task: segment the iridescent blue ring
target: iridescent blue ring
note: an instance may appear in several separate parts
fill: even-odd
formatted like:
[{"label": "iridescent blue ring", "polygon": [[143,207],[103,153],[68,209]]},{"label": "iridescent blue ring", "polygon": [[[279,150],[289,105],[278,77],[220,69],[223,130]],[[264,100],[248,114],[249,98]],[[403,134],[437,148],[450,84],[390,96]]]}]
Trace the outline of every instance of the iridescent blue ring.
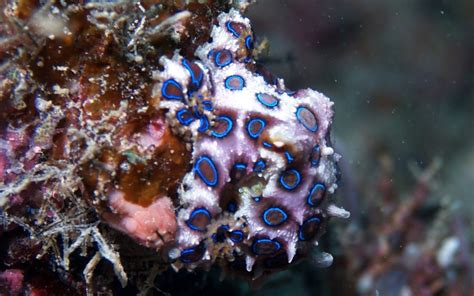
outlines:
[{"label": "iridescent blue ring", "polygon": [[211,219],[211,215],[209,211],[207,209],[203,208],[196,208],[190,215],[189,219],[186,222],[187,226],[193,230],[196,231],[203,232],[207,229],[206,228],[202,228],[193,224],[193,220],[197,215],[204,214],[210,221]]},{"label": "iridescent blue ring", "polygon": [[326,188],[324,184],[320,183],[316,183],[312,188],[309,193],[307,199],[307,203],[312,207],[318,207],[322,200],[322,199],[316,202],[318,203],[313,202],[312,196],[314,195],[317,190],[323,190],[323,195],[326,190]]},{"label": "iridescent blue ring", "polygon": [[[288,216],[284,210],[278,207],[271,207],[267,209],[266,209],[263,214],[262,216],[263,220],[267,226],[275,227],[279,226],[288,220]],[[282,215],[282,219],[276,223],[273,222],[269,220],[268,215],[269,215],[273,212],[277,212]]]},{"label": "iridescent blue ring", "polygon": [[162,94],[166,99],[171,100],[181,100],[184,98],[182,94],[180,96],[172,95],[167,93],[166,89],[170,84],[173,85],[182,91],[182,87],[176,80],[172,79],[169,79],[165,81],[164,82],[161,89]]},{"label": "iridescent blue ring", "polygon": [[304,233],[303,232],[303,227],[309,223],[318,223],[318,224],[322,221],[317,217],[311,217],[303,222],[303,223],[299,228],[299,232],[298,236],[300,240],[305,241],[310,239],[313,237],[305,237]]},{"label": "iridescent blue ring", "polygon": [[213,136],[217,138],[223,138],[227,136],[231,131],[233,127],[233,123],[231,118],[228,116],[222,115],[224,116],[220,116],[215,119],[217,121],[223,121],[227,124],[226,128],[223,132],[219,133],[215,131],[211,131],[211,136]]},{"label": "iridescent blue ring", "polygon": [[[279,251],[281,248],[282,247],[280,242],[266,238],[259,238],[254,241],[251,248],[253,253],[257,255],[270,255],[275,253]],[[273,244],[274,249],[270,251],[264,252],[259,252],[258,249],[258,245],[261,244],[266,244],[269,243]]]},{"label": "iridescent blue ring", "polygon": [[198,129],[198,132],[203,133],[207,131],[209,127],[209,122],[206,116],[202,115],[200,118],[200,125]]},{"label": "iridescent blue ring", "polygon": [[240,38],[240,34],[236,31],[235,30],[231,25],[231,21],[227,21],[225,24],[228,31],[232,33],[232,35],[233,35],[238,38],[239,36]]},{"label": "iridescent blue ring", "polygon": [[245,40],[245,44],[247,48],[247,49],[252,50],[253,48],[253,41],[251,36],[250,35],[246,37]]},{"label": "iridescent blue ring", "polygon": [[[232,59],[233,60],[231,51],[230,51],[226,49],[222,49],[224,50],[217,51],[214,55],[214,61],[215,65],[221,68],[222,68],[232,63]],[[222,63],[219,61],[220,57],[223,54],[227,54],[228,56]]]},{"label": "iridescent blue ring", "polygon": [[[253,118],[247,122],[247,131],[250,137],[254,139],[257,139],[263,131],[266,125],[266,121],[260,118]],[[260,124],[260,128],[255,132],[252,131],[252,126],[255,124]]]},{"label": "iridescent blue ring", "polygon": [[265,95],[264,93],[257,93],[256,96],[257,99],[260,103],[269,108],[273,108],[279,105],[279,100],[273,96],[268,94],[266,94],[266,95],[270,96],[274,99],[272,102],[268,102],[264,100],[263,96]]},{"label": "iridescent blue ring", "polygon": [[207,100],[203,100],[205,101],[202,101],[202,105],[204,110],[211,111],[213,110],[213,105],[212,101]]},{"label": "iridescent blue ring", "polygon": [[192,116],[192,115],[187,118],[183,117],[186,115],[187,112],[189,115],[190,111],[185,108],[182,109],[178,110],[176,113],[176,117],[181,124],[187,126],[195,120]]},{"label": "iridescent blue ring", "polygon": [[[205,184],[212,187],[216,186],[218,182],[218,172],[214,163],[208,156],[200,156],[197,160],[194,166],[194,170]],[[207,163],[211,169],[213,174],[213,178],[209,181],[204,175],[199,168],[200,165],[203,161]]]},{"label": "iridescent blue ring", "polygon": [[255,162],[253,169],[254,172],[259,173],[263,171],[266,167],[265,161],[263,159],[259,159],[259,160],[256,161],[258,162]]},{"label": "iridescent blue ring", "polygon": [[[299,106],[297,109],[296,114],[297,120],[307,129],[312,132],[316,132],[318,130],[318,126],[317,119],[313,112],[307,108],[303,106]],[[315,124],[312,126],[309,125],[301,116],[301,112],[303,111],[305,110],[310,113],[313,118],[314,118]]]},{"label": "iridescent blue ring", "polygon": [[294,160],[294,158],[292,154],[288,151],[284,151],[286,152],[284,153],[286,158],[287,158],[288,162],[289,163],[291,164]]},{"label": "iridescent blue ring", "polygon": [[310,159],[311,164],[313,167],[318,166],[320,159],[320,147],[319,145],[315,145],[312,150],[311,154]]},{"label": "iridescent blue ring", "polygon": [[241,242],[243,239],[244,235],[242,231],[238,230],[234,230],[229,234],[229,238],[234,242]]},{"label": "iridescent blue ring", "polygon": [[[198,247],[192,247],[182,250],[181,253],[180,260],[184,263],[190,263],[198,261],[202,256],[204,252],[203,251],[200,246],[196,246]],[[196,254],[200,257],[196,258],[192,258],[193,255]],[[197,253],[197,252],[201,252],[201,254]],[[190,257],[191,255],[191,259]]]},{"label": "iridescent blue ring", "polygon": [[195,85],[196,89],[200,88],[200,87],[202,83],[204,73],[200,67],[198,66],[201,71],[199,75],[199,77],[195,77],[195,74],[191,67],[189,63],[186,59],[183,59],[182,62],[183,66],[187,69],[191,77],[191,83]]},{"label": "iridescent blue ring", "polygon": [[[281,185],[287,190],[293,190],[298,187],[298,186],[301,182],[301,174],[295,169],[290,169],[286,171],[281,175],[279,180]],[[288,174],[293,174],[296,178],[296,180],[294,184],[292,185],[288,185],[290,184],[286,183],[285,178]]]},{"label": "iridescent blue ring", "polygon": [[[238,90],[242,90],[245,86],[245,81],[243,77],[239,75],[233,75],[229,76],[225,79],[224,84],[227,89],[234,91]],[[237,86],[232,86],[230,85],[230,81],[234,79],[236,79],[239,81],[239,85]]]}]

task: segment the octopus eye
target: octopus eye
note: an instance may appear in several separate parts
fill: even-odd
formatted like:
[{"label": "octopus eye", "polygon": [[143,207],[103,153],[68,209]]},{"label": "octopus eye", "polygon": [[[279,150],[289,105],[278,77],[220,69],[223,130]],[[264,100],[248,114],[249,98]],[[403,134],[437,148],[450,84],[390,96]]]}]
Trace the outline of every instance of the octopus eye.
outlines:
[{"label": "octopus eye", "polygon": [[247,131],[249,135],[252,139],[256,139],[260,136],[264,129],[266,125],[266,121],[260,118],[254,118],[250,120],[249,120],[247,124]]},{"label": "octopus eye", "polygon": [[316,132],[318,129],[318,123],[316,117],[312,111],[307,108],[303,106],[299,106],[297,109],[296,114],[297,120],[307,129],[312,132]]},{"label": "octopus eye", "polygon": [[202,84],[204,72],[202,70],[196,63],[191,63],[184,59],[183,59],[182,63],[183,65],[188,71],[191,77],[190,89],[195,90],[196,90],[200,88]]},{"label": "octopus eye", "polygon": [[271,226],[274,227],[279,226],[288,220],[288,216],[284,210],[278,207],[270,207],[263,212],[262,218],[264,222],[267,226]]},{"label": "octopus eye", "polygon": [[286,152],[284,153],[286,158],[287,158],[288,162],[289,163],[291,164],[294,160],[294,158],[292,154],[288,151],[284,151]]},{"label": "octopus eye", "polygon": [[191,263],[199,261],[202,257],[204,253],[205,249],[201,246],[195,246],[197,247],[192,247],[182,250],[181,253],[180,260],[184,263]]},{"label": "octopus eye", "polygon": [[198,129],[198,132],[203,133],[207,131],[209,127],[209,122],[207,117],[203,115],[200,118],[200,125]]},{"label": "octopus eye", "polygon": [[181,100],[184,98],[181,85],[175,80],[173,79],[167,79],[163,84],[161,90],[162,94],[166,99],[171,100]]},{"label": "octopus eye", "polygon": [[181,124],[187,126],[194,121],[194,117],[193,117],[191,112],[188,110],[184,108],[179,110],[176,113],[176,117]]},{"label": "octopus eye", "polygon": [[326,192],[326,186],[321,183],[316,183],[312,188],[307,198],[307,203],[312,207],[317,207],[322,201]]},{"label": "octopus eye", "polygon": [[260,103],[269,108],[273,108],[279,105],[279,99],[272,95],[264,93],[257,93],[256,96],[257,99]]},{"label": "octopus eye", "polygon": [[211,215],[207,209],[203,208],[196,208],[191,214],[189,218],[186,222],[189,228],[190,228],[195,231],[204,232],[206,229],[211,220]]},{"label": "octopus eye", "polygon": [[310,158],[311,165],[314,167],[318,166],[320,159],[320,147],[321,146],[317,145],[313,147]]},{"label": "octopus eye", "polygon": [[251,248],[252,252],[257,255],[270,255],[274,254],[280,250],[282,246],[281,243],[276,240],[272,240],[267,238],[261,238],[254,240],[254,241]]},{"label": "octopus eye", "polygon": [[255,162],[253,169],[254,172],[259,173],[263,171],[266,167],[265,161],[263,159],[259,159],[259,160],[256,161],[258,162]]},{"label": "octopus eye", "polygon": [[234,37],[239,38],[242,34],[246,28],[247,27],[243,24],[235,22],[227,21],[226,24],[225,23],[227,29]]},{"label": "octopus eye", "polygon": [[213,57],[215,65],[218,67],[222,68],[230,64],[231,64],[233,59],[232,54],[229,50],[225,49],[217,51],[216,50],[213,54]]},{"label": "octopus eye", "polygon": [[243,77],[239,75],[231,75],[225,79],[224,84],[226,88],[233,91],[238,90],[242,90],[245,86],[245,81]]},{"label": "octopus eye", "polygon": [[299,235],[298,235],[300,240],[305,241],[313,239],[317,233],[320,225],[321,220],[317,217],[311,217],[303,222],[303,223],[300,227],[299,231]]},{"label": "octopus eye", "polygon": [[246,174],[246,170],[247,166],[245,163],[236,163],[231,170],[230,175],[232,180],[239,180]]},{"label": "octopus eye", "polygon": [[244,236],[243,232],[239,230],[235,230],[231,232],[230,231],[229,236],[230,240],[237,243],[242,241]]},{"label": "octopus eye", "polygon": [[298,187],[298,186],[301,182],[301,174],[295,169],[290,169],[286,171],[281,175],[279,180],[281,185],[287,190],[293,190]]},{"label": "octopus eye", "polygon": [[205,156],[200,156],[197,160],[194,167],[194,170],[196,173],[207,186],[211,186],[213,187],[217,185],[218,181],[218,172],[214,163],[209,157]]},{"label": "octopus eye", "polygon": [[233,123],[231,118],[227,116],[220,116],[216,118],[216,122],[217,124],[214,129],[215,130],[211,131],[211,136],[213,136],[217,138],[223,138],[227,136],[231,131],[233,127]]},{"label": "octopus eye", "polygon": [[253,43],[253,39],[250,35],[246,37],[245,40],[245,44],[247,48],[247,49],[252,50],[254,45]]}]

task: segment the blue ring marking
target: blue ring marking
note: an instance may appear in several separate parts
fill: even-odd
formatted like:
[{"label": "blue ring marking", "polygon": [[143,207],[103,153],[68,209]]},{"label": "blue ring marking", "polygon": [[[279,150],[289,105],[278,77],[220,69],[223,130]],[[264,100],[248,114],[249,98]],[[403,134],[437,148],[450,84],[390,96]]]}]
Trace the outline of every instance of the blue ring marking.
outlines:
[{"label": "blue ring marking", "polygon": [[301,224],[299,228],[299,232],[298,236],[300,240],[304,241],[312,239],[316,233],[315,233],[310,237],[306,237],[303,232],[303,227],[309,223],[318,223],[318,224],[322,221],[317,217],[313,217],[304,221],[302,225]]},{"label": "blue ring marking", "polygon": [[256,202],[260,202],[260,201],[262,198],[262,196],[255,196],[257,197],[253,197],[253,200]]},{"label": "blue ring marking", "polygon": [[191,115],[187,118],[184,117],[185,115],[191,113],[186,109],[185,108],[178,110],[176,113],[176,117],[181,124],[187,126],[195,120]]},{"label": "blue ring marking", "polygon": [[207,131],[209,127],[209,122],[206,116],[202,115],[200,119],[200,125],[198,129],[198,132],[203,133]]},{"label": "blue ring marking", "polygon": [[[260,118],[254,118],[250,120],[249,120],[247,124],[247,132],[251,138],[256,139],[258,138],[263,131],[266,125],[266,121]],[[260,128],[255,132],[252,131],[252,126],[255,124],[260,124]]]},{"label": "blue ring marking", "polygon": [[207,100],[203,100],[205,101],[202,101],[202,105],[204,110],[211,111],[213,110],[213,105],[212,101]]},{"label": "blue ring marking", "polygon": [[227,206],[227,211],[231,213],[235,213],[237,209],[237,206],[235,202],[229,202]]},{"label": "blue ring marking", "polygon": [[183,94],[179,95],[180,96],[172,95],[168,94],[166,90],[166,89],[170,84],[176,87],[182,92],[182,87],[176,80],[172,79],[167,79],[163,84],[161,90],[162,94],[166,99],[171,100],[181,100],[184,98]]},{"label": "blue ring marking", "polygon": [[[197,160],[194,166],[194,170],[205,184],[212,187],[216,186],[218,182],[218,172],[213,161],[208,157],[206,156],[200,156]],[[211,169],[213,173],[213,178],[212,180],[208,180],[204,175],[199,168],[200,164],[204,161],[208,164]]]},{"label": "blue ring marking", "polygon": [[[221,68],[222,68],[232,63],[233,59],[232,54],[229,50],[225,49],[218,51],[214,54],[214,61],[215,65]],[[228,54],[227,58],[221,63],[220,61],[219,61],[222,54]]]},{"label": "blue ring marking", "polygon": [[[261,93],[257,93],[256,96],[257,100],[262,104],[267,107],[272,108],[278,106],[279,102],[279,100],[273,96],[268,94]],[[268,102],[264,100],[264,95],[271,96],[274,100],[273,102],[269,103]]]},{"label": "blue ring marking", "polygon": [[[318,207],[321,202],[324,196],[326,190],[326,186],[324,184],[320,183],[316,183],[312,188],[309,193],[307,199],[307,203],[312,207]],[[318,200],[315,202],[313,202],[312,196],[319,190],[323,190],[322,197]]]},{"label": "blue ring marking", "polygon": [[238,38],[239,36],[240,38],[240,34],[232,27],[231,21],[227,21],[225,24],[228,31],[232,33],[232,35],[233,35]]},{"label": "blue ring marking", "polygon": [[[180,260],[184,263],[190,263],[195,262],[201,259],[202,255],[204,254],[203,249],[199,246],[195,247],[192,247],[185,249],[181,251]],[[198,254],[198,258],[192,258],[193,254],[194,255]]]},{"label": "blue ring marking", "polygon": [[209,211],[207,209],[203,208],[196,208],[191,214],[189,218],[186,222],[187,226],[193,230],[196,231],[202,232],[206,231],[207,226],[206,224],[206,228],[202,228],[193,224],[193,220],[195,219],[197,215],[204,214],[209,220],[210,222],[211,218],[211,215]]},{"label": "blue ring marking", "polygon": [[217,49],[212,49],[208,52],[207,57],[208,58],[210,59],[214,54],[215,56],[216,50]]},{"label": "blue ring marking", "polygon": [[[286,171],[281,175],[279,180],[281,185],[287,190],[293,190],[296,188],[297,188],[301,181],[301,174],[295,169],[291,169]],[[285,177],[289,175],[287,174],[294,174],[292,175],[296,176],[296,180],[294,184],[292,185],[287,184],[285,180]]]},{"label": "blue ring marking", "polygon": [[[238,90],[242,90],[245,86],[245,81],[243,77],[239,75],[233,75],[229,76],[225,79],[224,84],[226,88],[233,91]],[[230,81],[232,80],[235,79],[239,80],[239,85],[237,86],[232,86],[230,85]]]},{"label": "blue ring marking", "polygon": [[266,164],[264,160],[263,159],[259,159],[259,160],[256,161],[258,162],[255,162],[253,169],[254,172],[259,173],[263,171],[266,167]]},{"label": "blue ring marking", "polygon": [[291,164],[294,160],[295,159],[289,151],[285,151],[285,154],[284,152],[286,159],[287,157],[288,163],[290,163]]},{"label": "blue ring marking", "polygon": [[[318,126],[317,119],[313,112],[307,108],[303,106],[299,106],[297,109],[296,114],[297,120],[307,129],[312,132],[316,132],[318,130]],[[310,113],[312,117],[313,117],[315,122],[314,126],[309,126],[307,122],[301,118],[301,112],[305,110]]]},{"label": "blue ring marking", "polygon": [[[270,255],[275,253],[279,251],[281,248],[282,247],[280,242],[266,238],[259,238],[261,239],[256,239],[253,243],[251,248],[253,253],[257,255]],[[267,244],[269,243],[273,244],[274,249],[269,251],[259,252],[258,253],[257,247],[258,249],[258,244]]]},{"label": "blue ring marking", "polygon": [[287,95],[292,96],[297,93],[297,91],[287,90],[286,91]]},{"label": "blue ring marking", "polygon": [[262,145],[267,148],[271,148],[274,146],[272,144],[266,141],[264,141],[263,140]]},{"label": "blue ring marking", "polygon": [[204,73],[200,67],[196,64],[199,69],[201,70],[199,76],[200,77],[195,77],[195,74],[191,67],[191,66],[187,60],[183,58],[182,62],[183,66],[188,70],[191,77],[191,83],[194,84],[195,88],[198,89],[201,87],[202,82]]},{"label": "blue ring marking", "polygon": [[244,235],[242,231],[238,230],[234,230],[229,234],[229,238],[234,242],[241,242],[243,239]]},{"label": "blue ring marking", "polygon": [[215,131],[211,131],[211,136],[213,136],[217,138],[223,138],[227,136],[229,134],[233,127],[233,123],[231,118],[227,116],[223,115],[225,116],[220,116],[215,119],[217,121],[225,121],[227,124],[226,130],[221,133],[219,133]]},{"label": "blue ring marking", "polygon": [[310,160],[311,164],[313,167],[318,166],[320,159],[320,147],[319,145],[315,145],[312,150]]},{"label": "blue ring marking", "polygon": [[252,38],[250,35],[246,37],[245,40],[245,44],[247,48],[247,49],[252,50],[253,48],[253,44],[254,46]]},{"label": "blue ring marking", "polygon": [[235,163],[234,167],[237,169],[242,170],[247,168],[247,165],[244,163]]},{"label": "blue ring marking", "polygon": [[[264,221],[267,226],[275,227],[279,226],[288,220],[288,216],[285,211],[278,207],[271,207],[267,209],[266,209],[263,214],[262,217]],[[275,223],[269,220],[268,214],[269,215],[273,212],[277,212],[282,215],[282,220]]]}]

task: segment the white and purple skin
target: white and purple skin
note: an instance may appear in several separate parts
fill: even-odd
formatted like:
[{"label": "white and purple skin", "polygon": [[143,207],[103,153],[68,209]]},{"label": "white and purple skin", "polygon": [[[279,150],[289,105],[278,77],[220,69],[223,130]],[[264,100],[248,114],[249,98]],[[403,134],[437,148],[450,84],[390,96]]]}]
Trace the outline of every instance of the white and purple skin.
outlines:
[{"label": "white and purple skin", "polygon": [[256,268],[271,269],[273,262],[282,265],[291,263],[295,257],[305,253],[314,246],[328,217],[338,215],[337,208],[329,203],[328,196],[337,189],[337,162],[339,157],[330,146],[329,132],[333,116],[333,103],[324,95],[309,88],[293,92],[286,90],[282,79],[275,80],[273,84],[256,70],[256,63],[251,57],[253,37],[248,19],[233,9],[228,13],[222,13],[218,18],[218,24],[213,27],[210,41],[198,47],[195,53],[196,60],[186,60],[176,52],[172,58],[162,57],[159,61],[165,69],[154,72],[155,86],[153,95],[160,98],[157,108],[167,111],[167,121],[172,130],[186,141],[192,154],[192,170],[185,175],[178,193],[180,206],[177,210],[178,229],[175,246],[168,255],[177,261],[172,265],[177,269],[183,266],[189,269],[214,262],[242,260],[245,269],[249,272]]}]

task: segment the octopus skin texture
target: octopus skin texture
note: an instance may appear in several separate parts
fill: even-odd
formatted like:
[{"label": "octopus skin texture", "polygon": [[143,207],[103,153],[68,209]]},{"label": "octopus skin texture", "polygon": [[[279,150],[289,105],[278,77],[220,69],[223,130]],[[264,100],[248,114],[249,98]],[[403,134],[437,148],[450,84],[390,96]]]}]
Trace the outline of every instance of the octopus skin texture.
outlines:
[{"label": "octopus skin texture", "polygon": [[233,9],[219,15],[217,24],[212,28],[210,41],[197,47],[194,59],[187,59],[176,52],[171,58],[164,56],[160,59],[162,69],[154,71],[153,77],[156,81],[153,91],[153,107],[163,110],[172,133],[183,141],[191,154],[191,168],[184,176],[178,190],[179,203],[176,210],[176,235],[168,254],[175,269],[207,266],[216,263],[235,272],[248,272],[283,268],[298,258],[303,257],[313,248],[329,216],[334,216],[337,210],[330,210],[328,196],[336,191],[338,178],[337,161],[339,157],[330,146],[329,133],[333,116],[333,103],[322,94],[310,89],[290,91],[285,88],[283,80],[275,78],[259,67],[252,57],[253,36],[249,20]]}]

